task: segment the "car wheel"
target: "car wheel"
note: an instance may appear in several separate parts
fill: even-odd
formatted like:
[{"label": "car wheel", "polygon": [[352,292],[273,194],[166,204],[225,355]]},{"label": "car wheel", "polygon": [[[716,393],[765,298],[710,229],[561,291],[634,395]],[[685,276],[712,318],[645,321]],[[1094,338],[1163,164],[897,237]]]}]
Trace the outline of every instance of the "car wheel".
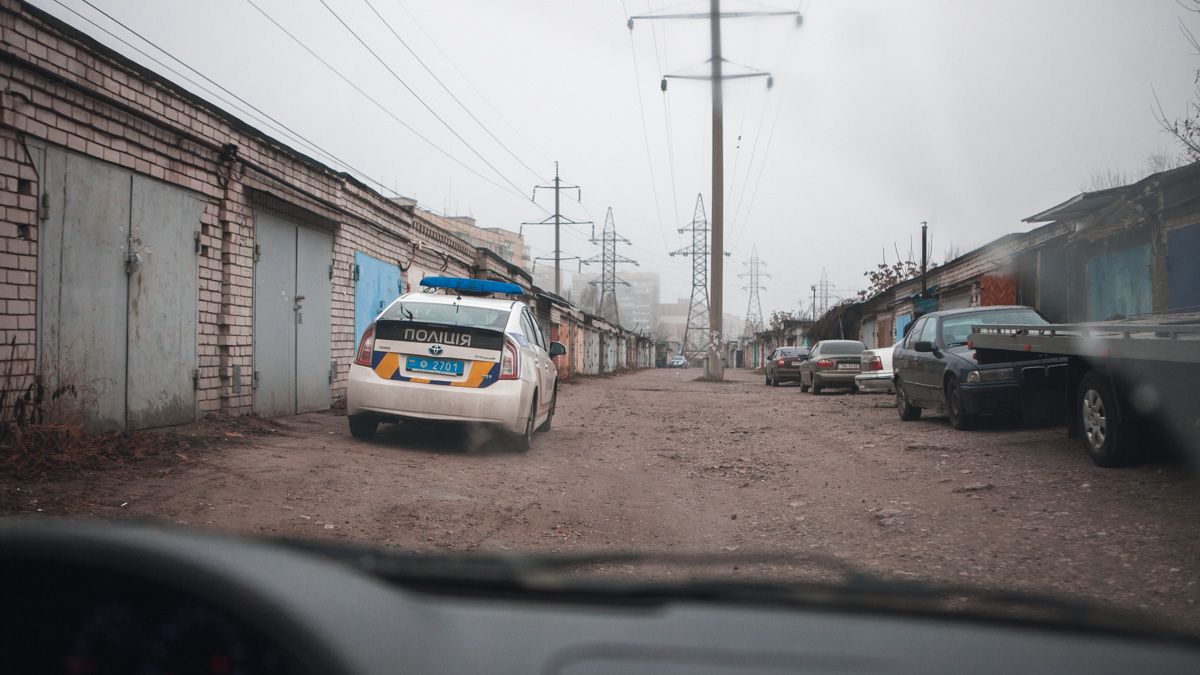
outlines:
[{"label": "car wheel", "polygon": [[1133,463],[1137,458],[1130,448],[1125,447],[1125,426],[1119,422],[1113,393],[1108,381],[1098,373],[1090,372],[1083,377],[1077,392],[1076,412],[1079,416],[1079,427],[1085,450],[1096,465],[1103,467],[1118,467]]},{"label": "car wheel", "polygon": [[903,421],[913,421],[919,419],[922,412],[921,408],[913,405],[909,402],[906,395],[903,390],[903,387],[898,384],[894,386],[896,397],[897,408],[899,412],[900,419]]},{"label": "car wheel", "polygon": [[765,376],[765,385],[770,387],[771,383],[771,379],[769,375],[769,374]]},{"label": "car wheel", "polygon": [[511,441],[511,446],[514,451],[520,453],[525,453],[531,448],[536,419],[537,401],[537,397],[535,393],[523,432],[513,435]]},{"label": "car wheel", "polygon": [[777,373],[776,376],[771,379],[771,386],[773,386],[778,387],[780,383]]},{"label": "car wheel", "polygon": [[368,414],[348,415],[348,422],[351,435],[355,438],[364,439],[369,439],[375,436],[379,422],[378,418]]},{"label": "car wheel", "polygon": [[952,427],[958,430],[968,430],[974,426],[974,417],[964,412],[962,402],[961,389],[956,378],[950,377],[946,383],[944,391],[946,413]]},{"label": "car wheel", "polygon": [[548,414],[546,421],[535,429],[539,432],[549,432],[552,428],[552,421],[556,410],[557,388],[556,386],[552,396],[552,397]]},{"label": "car wheel", "polygon": [[811,389],[812,395],[819,395],[822,390],[822,386],[818,378],[814,375],[812,379]]},{"label": "car wheel", "polygon": [[856,394],[860,391],[859,387],[856,383],[851,385],[850,390],[850,394]]},{"label": "car wheel", "polygon": [[802,393],[809,392],[810,386],[804,383],[804,377],[801,372],[798,379],[800,387]]}]

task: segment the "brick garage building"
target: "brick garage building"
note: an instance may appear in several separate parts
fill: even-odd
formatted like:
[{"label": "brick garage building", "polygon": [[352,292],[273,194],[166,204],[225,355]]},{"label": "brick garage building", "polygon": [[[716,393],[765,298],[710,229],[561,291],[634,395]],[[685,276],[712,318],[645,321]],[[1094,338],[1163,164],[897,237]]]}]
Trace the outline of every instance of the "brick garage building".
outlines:
[{"label": "brick garage building", "polygon": [[355,315],[375,309],[377,301],[364,291],[361,271],[368,258],[406,290],[425,273],[473,275],[481,252],[347,174],[337,172],[279,142],[35,8],[15,0],[0,0],[0,208],[0,268],[4,276],[0,292],[0,372],[9,401],[31,388],[36,372],[47,386],[74,384],[81,413],[96,427],[137,428],[187,422],[209,412],[283,414],[325,408],[344,394],[345,375],[355,347]]}]

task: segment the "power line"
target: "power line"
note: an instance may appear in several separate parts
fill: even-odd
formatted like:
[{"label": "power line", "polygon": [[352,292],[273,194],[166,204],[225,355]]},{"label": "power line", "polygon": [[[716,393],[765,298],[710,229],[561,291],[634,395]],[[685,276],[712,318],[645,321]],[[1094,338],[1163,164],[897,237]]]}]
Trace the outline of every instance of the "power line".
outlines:
[{"label": "power line", "polygon": [[542,159],[549,161],[549,156],[540,150],[535,143],[531,141],[515,126],[507,118],[471,80],[462,69],[458,67],[452,58],[438,44],[432,35],[426,31],[417,18],[400,0],[396,0],[396,4],[407,14],[412,23],[429,41],[434,48],[477,96],[523,141]]},{"label": "power line", "polygon": [[494,172],[516,192],[520,195],[520,188],[491,163],[480,153],[447,122],[395,72],[379,54],[372,49],[342,18],[325,0],[317,0],[351,35],[369,53],[432,115],[473,154]]},{"label": "power line", "polygon": [[275,131],[280,132],[317,154],[325,157],[353,172],[363,179],[394,195],[400,194],[311,140],[198,70],[131,27],[87,0],[81,0],[85,4],[117,25],[177,63],[228,96],[241,103],[242,107],[140,48],[59,0],[53,1],[61,7],[191,85],[234,109],[255,119],[269,127],[273,124]]},{"label": "power line", "polygon": [[[664,227],[661,210],[661,204],[657,187],[644,106],[644,102],[638,80],[639,68],[635,44],[632,31],[632,26],[630,25],[629,37],[634,73],[634,84],[638,99],[640,118],[643,130],[644,142],[651,185],[656,207],[656,213],[660,234],[663,240],[664,248],[669,248]],[[622,0],[622,7],[625,8],[624,0]],[[625,9],[627,20],[629,14]]]},{"label": "power line", "polygon": [[257,11],[273,25],[354,90],[411,133],[444,156],[468,171],[491,185],[525,200],[525,196],[521,191],[512,189],[504,186],[457,158],[422,134],[369,94],[313,50],[303,41],[288,30],[252,0],[243,0]]},{"label": "power line", "polygon": [[422,67],[463,110],[502,148],[536,178],[545,181],[542,177],[519,157],[490,130],[450,89],[419,56],[374,6],[370,0],[362,0],[387,29]]},{"label": "power line", "polygon": [[[675,222],[680,222],[679,205],[675,167],[676,163],[673,150],[673,130],[672,126],[669,101],[664,87],[661,98],[664,116],[664,126],[668,156],[668,164],[671,187],[672,206]],[[659,68],[659,72],[665,72],[666,54],[666,25],[659,26],[663,31],[663,46],[661,56],[660,54],[656,26],[651,23],[651,35],[655,50],[656,64]],[[652,11],[651,1],[647,0],[647,10]],[[631,36],[632,40],[632,25],[630,25]]]}]

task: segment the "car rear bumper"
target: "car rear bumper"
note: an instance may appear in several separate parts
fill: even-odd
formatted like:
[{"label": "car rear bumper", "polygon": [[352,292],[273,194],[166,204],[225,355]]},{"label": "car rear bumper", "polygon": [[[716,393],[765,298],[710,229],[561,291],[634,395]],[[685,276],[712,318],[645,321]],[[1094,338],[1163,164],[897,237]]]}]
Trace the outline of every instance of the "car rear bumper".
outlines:
[{"label": "car rear bumper", "polygon": [[779,367],[774,370],[776,380],[781,381],[800,381],[800,372],[798,368],[791,368]]},{"label": "car rear bumper", "polygon": [[893,374],[886,372],[877,372],[868,374],[860,374],[855,376],[854,381],[862,391],[878,392],[894,392],[893,379]]},{"label": "car rear bumper", "polygon": [[501,380],[483,388],[461,387],[382,379],[369,367],[351,364],[347,386],[347,415],[374,414],[389,418],[495,424],[514,432],[523,432],[528,417],[533,387],[522,380]]},{"label": "car rear bumper", "polygon": [[850,387],[856,384],[855,379],[860,373],[857,370],[853,371],[823,371],[814,374],[814,382],[822,386],[845,387]]}]

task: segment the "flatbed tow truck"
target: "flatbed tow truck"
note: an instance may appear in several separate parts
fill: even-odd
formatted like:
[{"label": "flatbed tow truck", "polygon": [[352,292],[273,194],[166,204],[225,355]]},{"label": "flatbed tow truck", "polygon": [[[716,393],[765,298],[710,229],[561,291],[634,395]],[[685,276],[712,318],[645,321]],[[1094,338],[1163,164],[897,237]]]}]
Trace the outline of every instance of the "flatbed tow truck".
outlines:
[{"label": "flatbed tow truck", "polygon": [[1056,355],[1069,359],[1063,403],[1069,437],[1082,439],[1084,448],[1097,466],[1112,467],[1132,464],[1144,459],[1151,450],[1163,445],[1182,451],[1188,462],[1200,467],[1200,314],[1166,314],[1134,319],[1076,324],[974,326],[970,341],[980,363],[1014,362]]}]

